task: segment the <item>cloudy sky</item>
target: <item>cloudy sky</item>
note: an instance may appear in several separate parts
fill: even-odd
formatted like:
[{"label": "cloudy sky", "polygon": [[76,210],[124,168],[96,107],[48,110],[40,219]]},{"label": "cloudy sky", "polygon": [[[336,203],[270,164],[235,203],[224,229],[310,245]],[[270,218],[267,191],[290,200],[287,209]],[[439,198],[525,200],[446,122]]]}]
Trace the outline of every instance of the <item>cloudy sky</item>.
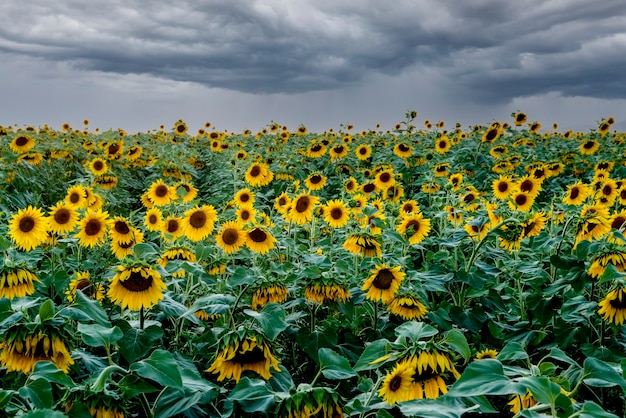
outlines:
[{"label": "cloudy sky", "polygon": [[90,119],[92,128],[123,128],[132,133],[172,125],[182,117],[194,132],[209,120],[219,130],[261,129],[274,121],[294,129],[301,124],[316,132],[353,123],[357,130],[373,128],[379,122],[384,130],[402,120],[407,110],[417,110],[419,124],[425,119],[466,125],[511,120],[510,114],[520,109],[547,129],[556,121],[561,129],[590,130],[604,117],[615,116],[615,128],[626,131],[626,0],[465,0],[167,0],[1,0],[0,5],[0,125],[49,125],[58,128],[64,121],[81,128],[83,119]]}]

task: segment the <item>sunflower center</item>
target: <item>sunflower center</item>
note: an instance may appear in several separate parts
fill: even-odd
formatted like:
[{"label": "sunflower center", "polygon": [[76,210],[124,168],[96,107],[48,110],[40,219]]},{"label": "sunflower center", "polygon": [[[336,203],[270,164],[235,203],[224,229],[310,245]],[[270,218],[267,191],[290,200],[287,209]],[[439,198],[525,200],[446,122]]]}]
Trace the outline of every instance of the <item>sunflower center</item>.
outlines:
[{"label": "sunflower center", "polygon": [[497,188],[499,192],[505,192],[508,190],[509,186],[507,182],[499,182]]},{"label": "sunflower center", "polygon": [[195,211],[190,217],[189,221],[190,225],[194,227],[195,228],[200,228],[204,227],[207,221],[207,217],[205,213],[202,211]]},{"label": "sunflower center", "polygon": [[359,154],[364,155],[366,155],[368,150],[366,149],[368,148],[362,147],[360,148],[359,149]]},{"label": "sunflower center", "polygon": [[403,206],[403,211],[407,212],[408,213],[412,213],[413,211],[413,205],[409,203],[408,203]]},{"label": "sunflower center", "polygon": [[167,224],[167,230],[169,233],[173,233],[179,230],[179,224],[177,220],[171,219],[173,220],[169,220]]},{"label": "sunflower center", "polygon": [[123,287],[130,291],[135,292],[141,292],[145,291],[151,287],[153,280],[152,276],[144,277],[141,271],[132,271],[127,280],[120,282]]},{"label": "sunflower center", "polygon": [[528,200],[526,195],[520,194],[515,197],[515,203],[519,206],[523,206],[527,201]]},{"label": "sunflower center", "polygon": [[611,306],[615,309],[619,310],[620,309],[626,309],[626,298],[624,297],[623,296],[623,292],[620,291],[621,294],[622,292],[622,300],[619,300],[619,298],[611,299],[609,302]]},{"label": "sunflower center", "polygon": [[343,153],[344,149],[344,147],[340,145],[333,148],[333,149],[335,153],[339,154]]},{"label": "sunflower center", "polygon": [[517,122],[523,122],[526,118],[527,117],[523,114],[517,114],[516,119]]},{"label": "sunflower center", "polygon": [[242,202],[248,202],[250,199],[250,195],[246,194],[248,193],[244,193],[240,195],[239,200]]},{"label": "sunflower center", "polygon": [[401,143],[400,145],[399,143],[398,149],[403,152],[407,152],[411,149],[405,144]]},{"label": "sunflower center", "polygon": [[169,193],[169,188],[165,185],[160,185],[155,188],[155,195],[160,198],[162,198],[168,195]]},{"label": "sunflower center", "polygon": [[24,217],[20,220],[19,224],[19,228],[21,232],[26,233],[30,232],[35,226],[35,220],[31,217]]},{"label": "sunflower center", "polygon": [[611,186],[609,185],[605,185],[602,189],[602,194],[606,196],[610,196],[611,195],[613,190]]},{"label": "sunflower center", "polygon": [[609,168],[609,164],[606,162],[601,162],[599,163],[598,164],[598,169],[605,170]]},{"label": "sunflower center", "polygon": [[446,148],[447,144],[448,143],[444,140],[440,140],[438,144],[439,148],[444,149]]},{"label": "sunflower center", "polygon": [[317,174],[315,174],[310,177],[310,182],[313,184],[317,184],[321,182],[322,180],[322,179],[321,175]]},{"label": "sunflower center", "polygon": [[580,192],[579,188],[577,187],[573,187],[570,192],[570,199],[575,199],[579,196]]},{"label": "sunflower center", "polygon": [[343,214],[343,212],[341,208],[332,208],[330,212],[330,217],[336,220],[338,220],[342,218]]},{"label": "sunflower center", "polygon": [[233,245],[238,242],[239,236],[239,232],[234,228],[228,228],[222,232],[222,239],[226,245]]},{"label": "sunflower center", "polygon": [[241,365],[258,363],[259,362],[265,362],[266,360],[264,351],[260,346],[255,346],[250,350],[246,351],[242,353],[238,352],[233,358],[231,362],[238,363]]},{"label": "sunflower center", "polygon": [[69,201],[74,204],[80,201],[80,195],[77,193],[71,193],[69,197]]},{"label": "sunflower center", "polygon": [[255,177],[259,176],[261,174],[261,170],[260,166],[256,165],[254,166],[253,166],[250,172],[250,176]]},{"label": "sunflower center", "polygon": [[56,223],[62,225],[68,223],[70,219],[70,212],[68,209],[62,208],[58,210],[54,214],[53,218]]},{"label": "sunflower center", "polygon": [[258,243],[261,243],[267,240],[267,233],[262,230],[259,228],[255,228],[255,229],[249,232],[248,235],[251,240]]},{"label": "sunflower center", "polygon": [[381,173],[381,175],[379,177],[379,181],[383,182],[384,183],[388,182],[391,180],[391,176],[390,173],[384,172],[386,173]]},{"label": "sunflower center", "polygon": [[118,243],[119,247],[123,249],[128,249],[133,247],[135,243],[135,241],[133,240],[131,240],[127,243]]},{"label": "sunflower center", "polygon": [[155,214],[151,214],[148,219],[149,223],[152,224],[156,224],[158,220],[157,216]]},{"label": "sunflower center", "polygon": [[363,190],[365,193],[369,193],[373,192],[376,188],[376,185],[372,183],[368,183],[363,186]]},{"label": "sunflower center", "polygon": [[181,133],[185,132],[185,126],[183,125],[178,125],[176,129],[177,129],[177,132]]},{"label": "sunflower center", "polygon": [[25,136],[21,136],[17,138],[16,137],[15,143],[17,146],[21,146],[20,147],[25,145],[29,143],[28,138],[24,137]]},{"label": "sunflower center", "polygon": [[476,198],[474,194],[470,193],[464,197],[463,202],[467,204],[467,203],[471,203]]},{"label": "sunflower center", "polygon": [[318,144],[313,146],[312,145],[311,150],[313,152],[319,152],[322,148],[322,146]]},{"label": "sunflower center", "polygon": [[592,141],[588,141],[584,143],[583,146],[585,149],[589,149],[594,148],[592,147],[596,144]]},{"label": "sunflower center", "polygon": [[379,289],[386,290],[390,288],[392,283],[393,283],[394,277],[393,273],[387,269],[381,269],[377,274],[375,278],[372,283],[375,287]]},{"label": "sunflower center", "polygon": [[617,216],[613,221],[611,225],[612,228],[615,229],[619,230],[623,227],[626,222],[626,217],[622,216]]},{"label": "sunflower center", "polygon": [[102,161],[101,161],[98,160],[93,163],[93,168],[98,171],[103,169],[104,165]]},{"label": "sunflower center", "polygon": [[534,183],[530,180],[526,179],[528,180],[524,180],[520,185],[520,190],[527,193],[532,191],[534,186]]},{"label": "sunflower center", "polygon": [[295,208],[298,213],[302,213],[308,210],[310,203],[308,196],[301,196],[297,201],[295,207]]},{"label": "sunflower center", "polygon": [[100,233],[102,229],[102,225],[101,222],[97,219],[90,219],[86,224],[84,230],[85,234],[91,236],[92,236],[96,235]]},{"label": "sunflower center", "polygon": [[487,132],[486,139],[489,141],[493,140],[497,136],[497,132],[499,132],[495,129],[492,129]]},{"label": "sunflower center", "polygon": [[246,210],[244,210],[240,212],[240,216],[242,220],[246,220],[250,219],[250,212]]},{"label": "sunflower center", "polygon": [[118,144],[113,144],[108,147],[109,154],[114,154],[118,152],[120,147],[119,146]]},{"label": "sunflower center", "polygon": [[282,197],[278,200],[279,207],[280,205],[281,207],[286,205],[287,203],[287,202],[286,198]]},{"label": "sunflower center", "polygon": [[389,383],[389,389],[393,392],[394,392],[398,391],[401,387],[402,381],[402,377],[397,375],[393,377]]},{"label": "sunflower center", "polygon": [[124,235],[129,233],[130,229],[126,223],[127,222],[121,221],[116,221],[114,225],[114,230],[118,233]]}]

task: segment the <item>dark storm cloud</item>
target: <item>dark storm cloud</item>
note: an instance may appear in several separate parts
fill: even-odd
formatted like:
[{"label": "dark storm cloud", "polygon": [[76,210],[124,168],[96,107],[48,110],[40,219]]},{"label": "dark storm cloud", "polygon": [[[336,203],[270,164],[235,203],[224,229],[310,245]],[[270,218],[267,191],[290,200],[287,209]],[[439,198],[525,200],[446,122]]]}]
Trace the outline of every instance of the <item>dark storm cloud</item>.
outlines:
[{"label": "dark storm cloud", "polygon": [[448,81],[441,89],[445,92],[485,103],[509,101],[514,98],[554,92],[567,96],[584,96],[600,98],[626,98],[626,2],[619,0],[590,1],[530,0],[525,2],[433,0],[397,0],[391,3],[377,0],[257,1],[197,1],[141,0],[93,1],[4,0],[0,7],[0,50],[69,63],[81,69],[123,74],[145,74],[170,80],[195,82],[208,86],[255,93],[298,93],[355,85],[374,73],[395,75],[421,68],[433,68]]}]

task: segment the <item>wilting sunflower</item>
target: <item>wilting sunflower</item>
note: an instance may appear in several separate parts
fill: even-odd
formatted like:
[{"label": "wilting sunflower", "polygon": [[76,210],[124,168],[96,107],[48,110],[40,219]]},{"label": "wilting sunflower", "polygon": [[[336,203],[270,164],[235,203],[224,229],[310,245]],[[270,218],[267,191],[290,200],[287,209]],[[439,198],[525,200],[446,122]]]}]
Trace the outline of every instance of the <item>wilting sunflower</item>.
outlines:
[{"label": "wilting sunflower", "polygon": [[486,348],[482,350],[477,352],[475,358],[474,356],[474,360],[491,359],[496,359],[498,354],[497,350],[491,349]]},{"label": "wilting sunflower", "polygon": [[196,242],[202,240],[212,233],[214,228],[214,224],[217,219],[217,213],[212,205],[202,205],[204,206],[194,208],[189,210],[184,213],[184,217],[182,221],[185,236],[190,240]]},{"label": "wilting sunflower", "polygon": [[239,382],[244,371],[251,371],[257,374],[266,380],[271,379],[271,369],[280,373],[279,362],[273,354],[271,348],[266,340],[262,336],[250,331],[243,333],[235,331],[227,335],[222,341],[220,350],[216,358],[206,372],[216,374],[218,374],[217,380],[220,382],[227,378]]},{"label": "wilting sunflower", "polygon": [[580,242],[584,240],[590,241],[597,240],[605,234],[611,231],[611,225],[609,221],[610,216],[608,210],[604,207],[596,205],[593,206],[585,205],[581,211],[576,231],[575,247]]},{"label": "wilting sunflower", "polygon": [[143,308],[149,308],[164,298],[163,293],[166,287],[159,273],[151,267],[138,262],[128,266],[121,265],[117,267],[117,272],[110,281],[107,297],[115,304],[121,304],[122,309],[127,309],[137,311]]},{"label": "wilting sunflower", "polygon": [[312,191],[320,190],[324,188],[326,184],[327,180],[326,176],[325,176],[318,172],[317,172],[308,176],[305,180],[305,184],[308,189]]},{"label": "wilting sunflower", "polygon": [[162,225],[161,232],[162,236],[166,241],[171,242],[184,235],[183,218],[174,215],[170,215],[165,218]]},{"label": "wilting sunflower", "polygon": [[30,164],[34,166],[40,166],[42,161],[43,161],[43,157],[40,153],[36,152],[33,152],[29,153],[22,154],[18,157],[17,161],[18,163],[23,162]]},{"label": "wilting sunflower", "polygon": [[587,184],[580,182],[567,186],[567,190],[562,200],[565,204],[578,206],[582,204],[587,198],[589,194],[589,187]]},{"label": "wilting sunflower", "polygon": [[309,385],[299,385],[296,392],[289,395],[289,397],[282,399],[275,416],[279,418],[311,418],[315,417],[326,418],[343,418],[344,414],[339,403],[339,395],[333,389],[325,387],[312,387]]},{"label": "wilting sunflower", "polygon": [[260,226],[253,227],[253,229],[246,231],[245,244],[251,251],[261,254],[265,254],[275,247],[276,239],[267,229]]},{"label": "wilting sunflower", "polygon": [[19,210],[16,214],[14,214],[9,222],[9,235],[14,242],[17,248],[25,251],[29,251],[37,247],[46,240],[48,236],[47,232],[49,226],[49,222],[40,208],[33,208],[30,204],[27,208]]},{"label": "wilting sunflower", "polygon": [[311,221],[313,214],[313,210],[320,200],[317,196],[313,196],[307,193],[301,193],[292,199],[289,212],[287,214],[288,220],[299,225],[303,225]]},{"label": "wilting sunflower", "polygon": [[543,212],[538,212],[529,217],[528,219],[521,223],[521,227],[523,228],[523,237],[531,237],[538,236],[545,227],[547,220],[546,214]]},{"label": "wilting sunflower", "polygon": [[421,303],[421,301],[415,296],[408,294],[397,294],[392,300],[387,303],[387,310],[393,314],[398,316],[408,321],[412,320],[416,320],[420,321],[425,318],[428,311],[427,307]]},{"label": "wilting sunflower", "polygon": [[343,248],[347,251],[353,254],[365,257],[378,257],[382,254],[381,245],[374,236],[366,233],[356,233],[349,236],[343,243]]},{"label": "wilting sunflower", "polygon": [[237,221],[228,221],[221,225],[220,229],[215,236],[216,244],[227,254],[231,254],[237,252],[246,243],[247,235],[244,231],[242,226]]},{"label": "wilting sunflower", "polygon": [[391,371],[387,373],[378,392],[378,396],[384,401],[390,405],[392,405],[412,399],[411,394],[411,387],[413,380],[414,369],[410,363],[405,361],[406,362],[398,362]]},{"label": "wilting sunflower", "polygon": [[454,379],[458,379],[460,375],[456,369],[454,364],[447,354],[434,350],[424,350],[413,356],[401,361],[410,364],[413,371],[411,389],[411,400],[424,398],[433,399],[438,398],[440,394],[447,394],[447,387],[444,378],[451,374]]},{"label": "wilting sunflower", "polygon": [[29,135],[18,135],[11,141],[10,145],[10,149],[15,153],[19,154],[23,154],[28,152],[34,147],[36,143],[34,139]]},{"label": "wilting sunflower", "polygon": [[236,192],[234,199],[234,204],[238,207],[250,207],[254,205],[255,201],[255,194],[248,188],[244,188]]},{"label": "wilting sunflower", "polygon": [[149,188],[147,194],[148,199],[156,206],[163,206],[168,204],[172,202],[176,197],[175,192],[172,187],[168,186],[162,179],[158,179],[158,180],[152,183]]},{"label": "wilting sunflower", "polygon": [[604,320],[609,322],[615,325],[620,326],[626,322],[626,288],[621,287],[609,292],[606,296],[599,304],[600,309],[598,310],[598,314],[602,316]]},{"label": "wilting sunflower", "polygon": [[584,155],[593,155],[600,147],[600,143],[592,139],[587,139],[589,140],[586,140],[580,144],[579,149],[580,153]]},{"label": "wilting sunflower", "polygon": [[253,187],[262,187],[268,185],[273,179],[274,175],[270,170],[268,165],[264,163],[260,162],[255,162],[250,166],[246,172],[245,177],[245,181]]},{"label": "wilting sunflower", "polygon": [[108,212],[96,211],[91,211],[86,213],[79,223],[79,231],[74,237],[79,239],[78,243],[82,246],[91,247],[102,244],[104,241],[110,222],[108,219]]},{"label": "wilting sunflower", "polygon": [[431,227],[430,219],[423,218],[423,214],[420,212],[414,212],[416,213],[409,214],[402,217],[400,223],[396,226],[396,231],[407,239],[412,246],[423,241],[429,234]]},{"label": "wilting sunflower", "polygon": [[595,256],[588,270],[589,275],[595,278],[599,278],[604,272],[609,264],[612,264],[618,271],[623,272],[626,270],[626,252],[618,249],[603,252]]},{"label": "wilting sunflower", "polygon": [[255,290],[252,296],[251,309],[256,310],[261,309],[269,303],[283,303],[287,298],[288,294],[288,290],[286,286],[282,284],[270,283],[264,283]]},{"label": "wilting sunflower", "polygon": [[149,209],[146,213],[144,217],[144,224],[147,230],[152,231],[159,231],[162,229],[163,219],[163,215],[161,210],[157,206]]},{"label": "wilting sunflower", "polygon": [[108,391],[98,391],[100,392],[91,391],[88,386],[85,390],[71,392],[64,398],[66,411],[70,411],[75,404],[85,405],[91,417],[98,418],[125,418],[125,405],[119,399],[119,397],[109,395]]},{"label": "wilting sunflower", "polygon": [[310,302],[313,303],[325,304],[333,302],[339,302],[344,303],[351,299],[352,297],[348,288],[342,284],[335,280],[321,277],[321,278],[311,280],[305,287],[304,297]]},{"label": "wilting sunflower", "polygon": [[105,159],[97,157],[93,159],[93,160],[89,162],[88,166],[90,170],[94,175],[99,176],[105,174],[109,169],[108,163]]},{"label": "wilting sunflower", "polygon": [[4,265],[0,271],[0,298],[6,298],[10,299],[19,298],[33,294],[35,290],[34,285],[35,282],[39,281],[37,277],[29,268],[23,267],[11,267]]},{"label": "wilting sunflower", "polygon": [[92,282],[90,278],[90,273],[85,271],[81,271],[75,273],[66,290],[65,293],[67,299],[71,304],[76,298],[76,293],[81,292],[90,298],[100,301],[104,299],[105,293],[104,295],[105,290],[102,284]]},{"label": "wilting sunflower", "polygon": [[513,190],[513,183],[510,177],[504,175],[500,175],[498,179],[497,179],[492,182],[492,190],[495,197],[500,200],[506,200],[509,196]]},{"label": "wilting sunflower", "polygon": [[535,399],[530,391],[527,391],[527,393],[523,395],[515,395],[511,401],[506,404],[511,406],[510,411],[514,414],[520,414],[521,410],[528,409],[534,406],[538,403]]},{"label": "wilting sunflower", "polygon": [[51,361],[61,370],[65,373],[69,373],[69,368],[74,362],[71,356],[64,337],[55,329],[45,329],[35,333],[21,327],[11,327],[4,336],[5,342],[1,345],[2,349],[0,353],[0,364],[10,372],[18,371],[28,374],[32,372],[37,361]]},{"label": "wilting sunflower", "polygon": [[[176,247],[171,247],[166,250],[159,259],[159,263],[164,269],[170,261],[177,260],[182,260],[190,262],[196,262],[197,260],[196,254],[189,249],[188,247],[184,246],[174,246]],[[181,269],[170,274],[175,277],[181,277],[185,275],[185,269]]]},{"label": "wilting sunflower", "polygon": [[343,201],[339,200],[331,200],[326,203],[325,207],[326,207],[324,219],[327,224],[333,228],[340,228],[346,225],[350,218],[350,212],[348,207]]},{"label": "wilting sunflower", "polygon": [[396,294],[400,286],[406,275],[407,274],[401,271],[402,267],[400,266],[391,267],[385,264],[380,265],[376,265],[374,270],[370,271],[370,276],[366,279],[361,288],[364,291],[366,291],[366,298],[373,301],[381,301],[386,304],[390,303]]}]

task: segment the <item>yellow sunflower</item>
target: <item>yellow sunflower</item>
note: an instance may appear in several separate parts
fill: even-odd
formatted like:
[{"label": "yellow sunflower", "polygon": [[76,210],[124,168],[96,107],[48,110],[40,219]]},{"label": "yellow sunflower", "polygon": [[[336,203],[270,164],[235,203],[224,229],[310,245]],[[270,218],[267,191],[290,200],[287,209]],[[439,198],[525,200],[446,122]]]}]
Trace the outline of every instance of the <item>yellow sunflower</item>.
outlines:
[{"label": "yellow sunflower", "polygon": [[90,273],[85,271],[81,271],[75,273],[66,290],[65,293],[67,299],[70,303],[74,302],[77,292],[81,292],[90,298],[100,301],[104,299],[104,286],[98,283],[93,283],[90,278]]},{"label": "yellow sunflower", "polygon": [[51,330],[40,331],[36,333],[25,333],[18,330],[12,334],[5,337],[6,342],[1,345],[2,350],[0,353],[0,364],[10,372],[19,371],[23,373],[28,374],[32,372],[36,363],[40,361],[51,361],[61,370],[65,373],[69,373],[69,368],[75,361],[71,358],[70,351],[62,337]]},{"label": "yellow sunflower", "polygon": [[101,245],[104,241],[110,222],[108,219],[108,212],[96,211],[91,211],[86,213],[79,223],[79,231],[74,237],[79,239],[78,243],[82,246],[91,247]]},{"label": "yellow sunflower", "polygon": [[569,205],[573,205],[577,206],[583,204],[587,198],[589,194],[589,186],[586,184],[580,181],[576,183],[568,186],[564,197],[562,198],[562,202]]},{"label": "yellow sunflower", "polygon": [[364,291],[366,291],[366,298],[373,301],[381,301],[386,304],[392,301],[406,275],[405,273],[401,271],[402,267],[400,266],[391,267],[385,264],[380,265],[376,265],[374,270],[370,271],[370,276],[366,279],[361,288]]},{"label": "yellow sunflower", "polygon": [[194,200],[198,193],[198,189],[194,187],[190,182],[182,181],[174,185],[175,194],[181,199],[182,203],[188,203]]},{"label": "yellow sunflower", "polygon": [[23,154],[29,152],[36,144],[35,140],[29,135],[18,135],[12,140],[9,146],[11,150],[15,153],[19,154]]},{"label": "yellow sunflower", "polygon": [[227,254],[231,254],[237,252],[240,248],[246,244],[247,237],[247,233],[245,233],[242,226],[237,221],[229,221],[222,224],[215,237],[217,245]]},{"label": "yellow sunflower", "polygon": [[420,321],[424,319],[428,311],[427,307],[416,297],[408,294],[400,294],[395,296],[392,300],[387,303],[387,310],[393,314],[398,316],[408,321],[412,320],[416,320]]},{"label": "yellow sunflower", "polygon": [[347,156],[349,152],[349,147],[345,144],[340,144],[331,147],[329,152],[331,157],[331,161],[335,161],[336,160],[341,159]]},{"label": "yellow sunflower", "polygon": [[423,241],[428,235],[430,233],[431,227],[430,219],[423,218],[423,214],[420,212],[416,212],[411,214],[408,214],[402,217],[400,223],[396,226],[396,231],[403,236],[406,237],[411,245],[417,244]]},{"label": "yellow sunflower", "polygon": [[325,187],[327,181],[327,177],[318,172],[317,172],[308,176],[305,180],[305,184],[308,189],[312,191],[320,190]]},{"label": "yellow sunflower", "polygon": [[510,177],[504,175],[500,175],[498,179],[497,179],[492,182],[492,190],[495,197],[500,200],[506,200],[509,196],[513,190],[514,185]]},{"label": "yellow sunflower", "polygon": [[49,222],[40,208],[33,208],[30,204],[27,208],[19,210],[16,214],[14,214],[9,222],[9,235],[19,250],[29,251],[37,247],[45,241],[48,237],[47,233],[49,226]]},{"label": "yellow sunflower", "polygon": [[78,212],[64,201],[59,201],[56,205],[51,208],[48,218],[49,222],[48,231],[61,235],[71,233],[75,228],[78,223]]},{"label": "yellow sunflower", "polygon": [[217,219],[217,213],[212,205],[202,205],[204,206],[194,208],[189,210],[184,213],[184,217],[182,221],[182,228],[183,226],[185,236],[190,240],[196,242],[205,238],[213,232],[214,224]]},{"label": "yellow sunflower", "polygon": [[260,187],[268,185],[272,181],[274,176],[267,164],[259,162],[254,162],[248,169],[245,174],[245,181],[253,187]]},{"label": "yellow sunflower", "polygon": [[604,320],[618,326],[620,326],[626,322],[626,288],[621,287],[609,292],[603,300],[598,304],[600,308],[597,313],[602,316]]},{"label": "yellow sunflower", "polygon": [[118,266],[116,274],[110,281],[109,288],[107,296],[113,303],[121,305],[122,309],[128,309],[137,311],[143,308],[149,308],[164,298],[163,292],[167,288],[157,271],[150,267],[139,264],[128,266]]},{"label": "yellow sunflower", "polygon": [[34,283],[39,281],[36,275],[28,269],[16,267],[12,268],[5,266],[0,272],[0,298],[9,298],[7,299],[21,298],[28,295],[32,295],[35,292]]},{"label": "yellow sunflower", "polygon": [[528,212],[532,207],[534,202],[534,198],[526,193],[518,191],[511,194],[509,198],[509,202],[508,203],[511,210],[516,210],[520,212]]},{"label": "yellow sunflower", "polygon": [[147,194],[148,199],[156,206],[163,206],[168,204],[172,202],[176,197],[175,190],[171,187],[166,184],[162,179],[158,179],[158,180],[152,183],[149,188]]},{"label": "yellow sunflower", "polygon": [[366,144],[363,144],[358,146],[355,150],[355,152],[356,156],[359,160],[364,161],[371,157],[372,153],[372,150],[370,146]]},{"label": "yellow sunflower", "polygon": [[488,349],[486,348],[476,353],[476,355],[473,360],[492,359],[496,359],[498,354],[499,354],[496,350],[492,349]]},{"label": "yellow sunflower", "polygon": [[319,198],[306,193],[301,193],[292,199],[289,212],[287,214],[289,221],[299,225],[303,225],[311,221],[313,214],[314,207],[319,203]]},{"label": "yellow sunflower", "polygon": [[439,138],[435,139],[435,150],[437,153],[444,154],[448,152],[451,148],[451,142],[447,136],[448,135],[441,135]]},{"label": "yellow sunflower", "polygon": [[378,392],[378,396],[389,405],[393,405],[397,403],[407,401],[411,399],[411,385],[413,382],[413,378],[414,370],[409,362],[399,362],[394,367],[385,377]]},{"label": "yellow sunflower", "polygon": [[[196,262],[197,258],[195,253],[185,246],[174,246],[176,247],[171,247],[166,250],[159,259],[159,263],[164,269],[170,261],[177,260],[182,260],[190,262]],[[181,277],[185,275],[185,269],[181,269],[170,274],[175,277]]]},{"label": "yellow sunflower", "polygon": [[365,257],[378,257],[382,254],[381,245],[375,237],[366,233],[357,233],[349,236],[343,243],[343,248],[347,251],[353,254]]},{"label": "yellow sunflower", "polygon": [[579,150],[582,155],[591,155],[595,154],[600,147],[600,143],[592,139],[588,139],[581,143],[579,147]]},{"label": "yellow sunflower", "polygon": [[255,194],[248,188],[244,188],[236,192],[234,198],[234,202],[237,207],[250,207],[254,205],[255,201]]},{"label": "yellow sunflower", "polygon": [[161,234],[164,239],[169,242],[173,241],[180,237],[184,235],[183,218],[174,215],[170,215],[164,219],[161,230]]},{"label": "yellow sunflower", "polygon": [[281,303],[287,300],[288,290],[286,286],[281,284],[267,283],[255,289],[252,298],[251,305],[251,309],[256,310],[262,309],[266,305],[269,303]]},{"label": "yellow sunflower", "polygon": [[289,211],[291,203],[291,199],[287,194],[286,192],[282,192],[274,201],[274,207],[280,214],[284,215]]},{"label": "yellow sunflower", "polygon": [[328,201],[325,206],[326,210],[325,211],[324,219],[327,224],[333,228],[340,228],[346,225],[350,218],[350,213],[349,209],[346,204],[342,201],[337,199]]},{"label": "yellow sunflower", "polygon": [[231,379],[238,383],[241,378],[242,373],[246,371],[252,371],[266,380],[271,379],[271,369],[280,373],[279,363],[265,339],[257,335],[247,335],[241,336],[235,333],[233,333],[223,340],[223,345],[210,367],[205,371],[209,373],[218,374],[217,380],[221,382],[225,379]]},{"label": "yellow sunflower", "polygon": [[90,162],[89,162],[88,166],[90,170],[94,175],[99,176],[104,174],[110,169],[106,160],[101,158],[95,158]]},{"label": "yellow sunflower", "polygon": [[245,245],[252,251],[260,254],[264,254],[268,252],[275,247],[276,239],[267,229],[256,225],[253,229],[246,231]]},{"label": "yellow sunflower", "polygon": [[396,145],[395,146],[393,150],[394,154],[399,157],[405,159],[410,157],[413,153],[413,147],[405,143],[401,142]]}]

